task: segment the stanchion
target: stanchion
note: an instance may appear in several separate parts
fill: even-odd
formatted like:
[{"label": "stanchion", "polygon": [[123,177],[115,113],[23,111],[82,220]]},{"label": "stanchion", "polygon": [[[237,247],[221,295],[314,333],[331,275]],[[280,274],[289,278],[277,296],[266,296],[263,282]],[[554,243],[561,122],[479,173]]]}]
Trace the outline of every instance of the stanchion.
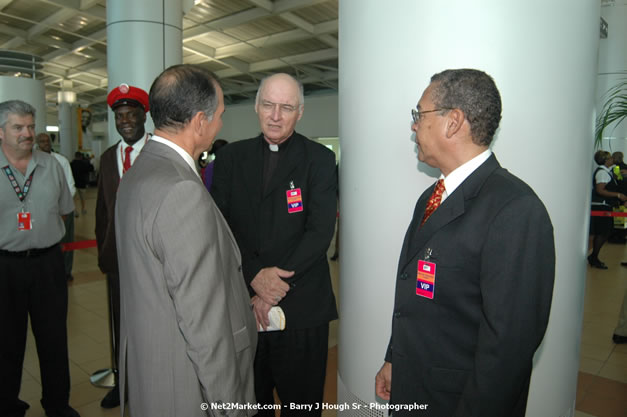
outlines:
[{"label": "stanchion", "polygon": [[110,338],[111,368],[107,368],[96,371],[90,376],[90,380],[93,386],[104,388],[111,388],[115,387],[117,378],[116,375],[118,371],[115,367],[115,346],[115,335],[113,325],[113,303],[107,277],[107,284],[106,288],[107,294],[109,315],[108,319]]}]

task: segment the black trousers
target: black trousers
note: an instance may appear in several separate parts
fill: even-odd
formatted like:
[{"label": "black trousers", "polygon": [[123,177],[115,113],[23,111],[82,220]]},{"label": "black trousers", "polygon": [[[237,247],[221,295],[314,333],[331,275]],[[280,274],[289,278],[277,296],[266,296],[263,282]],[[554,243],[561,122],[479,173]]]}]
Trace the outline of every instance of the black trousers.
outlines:
[{"label": "black trousers", "polygon": [[[328,351],[328,341],[329,325],[328,323],[314,328],[299,329],[271,332],[262,332],[258,334],[258,342],[254,366],[255,378],[255,392],[258,404],[274,404],[273,389],[276,388],[280,400],[282,404],[281,417],[297,416],[320,416],[322,403]],[[274,410],[260,410],[257,417],[274,417]],[[312,404],[312,411],[305,411],[292,405]]]},{"label": "black trousers", "polygon": [[18,402],[18,396],[20,391],[29,315],[38,353],[42,386],[42,398],[41,403],[44,409],[51,410],[67,407],[69,401],[70,383],[66,321],[67,317],[68,296],[63,257],[60,246],[56,246],[43,254],[27,257],[16,257],[12,255],[0,254],[0,333],[2,337],[0,344],[0,416],[18,415],[23,408]]}]

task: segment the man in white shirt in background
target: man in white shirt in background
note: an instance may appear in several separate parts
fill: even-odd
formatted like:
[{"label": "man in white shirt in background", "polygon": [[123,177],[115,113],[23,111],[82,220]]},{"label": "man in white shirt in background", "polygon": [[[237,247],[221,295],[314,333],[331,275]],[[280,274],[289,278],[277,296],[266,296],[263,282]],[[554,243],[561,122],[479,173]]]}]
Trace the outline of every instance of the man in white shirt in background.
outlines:
[{"label": "man in white shirt in background", "polygon": [[[68,186],[73,199],[76,193],[76,188],[69,160],[63,155],[52,150],[52,142],[50,136],[46,133],[41,132],[36,136],[36,140],[39,150],[53,155],[62,167]],[[65,227],[66,231],[65,235],[61,241],[61,243],[69,243],[74,241],[74,211],[64,218]],[[72,272],[73,262],[73,251],[66,251],[64,254],[64,262],[66,277],[69,282],[73,280]]]}]

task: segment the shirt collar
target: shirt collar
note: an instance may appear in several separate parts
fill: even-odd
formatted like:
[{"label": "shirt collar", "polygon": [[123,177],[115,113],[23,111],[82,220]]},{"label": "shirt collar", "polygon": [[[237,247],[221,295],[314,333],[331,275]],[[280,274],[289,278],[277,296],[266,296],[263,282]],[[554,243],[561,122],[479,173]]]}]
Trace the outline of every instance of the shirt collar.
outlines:
[{"label": "shirt collar", "polygon": [[120,142],[122,151],[123,150],[125,150],[128,146],[132,146],[133,150],[133,152],[139,153],[140,152],[150,136],[147,132],[144,137],[135,142],[134,144],[130,145],[123,140],[123,138]]},{"label": "shirt collar", "polygon": [[492,153],[490,149],[486,149],[486,150],[455,169],[447,176],[441,175],[440,178],[444,179],[445,191],[442,196],[442,201],[451,194],[463,183],[465,179],[469,176],[490,157]]},{"label": "shirt collar", "polygon": [[[26,172],[26,176],[30,175],[30,173],[34,170],[37,165],[46,166],[45,158],[40,155],[44,153],[36,149],[32,150],[31,158],[29,161]],[[6,157],[3,150],[0,147],[0,168],[9,165],[14,169],[11,164]]]}]

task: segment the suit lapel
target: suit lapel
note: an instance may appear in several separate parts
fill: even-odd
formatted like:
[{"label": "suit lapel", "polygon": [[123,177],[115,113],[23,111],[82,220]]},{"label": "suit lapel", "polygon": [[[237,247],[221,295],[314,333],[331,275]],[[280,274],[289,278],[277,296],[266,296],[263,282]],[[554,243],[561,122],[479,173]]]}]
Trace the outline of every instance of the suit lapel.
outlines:
[{"label": "suit lapel", "polygon": [[426,203],[433,190],[434,186],[430,187],[429,193],[425,193],[416,210],[412,222],[413,229],[408,237],[409,245],[404,245],[408,248],[401,262],[403,268],[413,259],[415,258],[428,242],[437,232],[456,219],[464,214],[466,207],[468,201],[476,197],[487,178],[500,166],[494,155],[492,155],[468,177],[460,185],[452,194],[448,196],[441,206],[437,208],[421,228],[420,225],[426,207]]},{"label": "suit lapel", "polygon": [[242,165],[242,170],[249,196],[254,206],[261,198],[263,183],[263,147],[265,143],[263,136],[259,136],[258,140],[252,141],[241,161]]}]

